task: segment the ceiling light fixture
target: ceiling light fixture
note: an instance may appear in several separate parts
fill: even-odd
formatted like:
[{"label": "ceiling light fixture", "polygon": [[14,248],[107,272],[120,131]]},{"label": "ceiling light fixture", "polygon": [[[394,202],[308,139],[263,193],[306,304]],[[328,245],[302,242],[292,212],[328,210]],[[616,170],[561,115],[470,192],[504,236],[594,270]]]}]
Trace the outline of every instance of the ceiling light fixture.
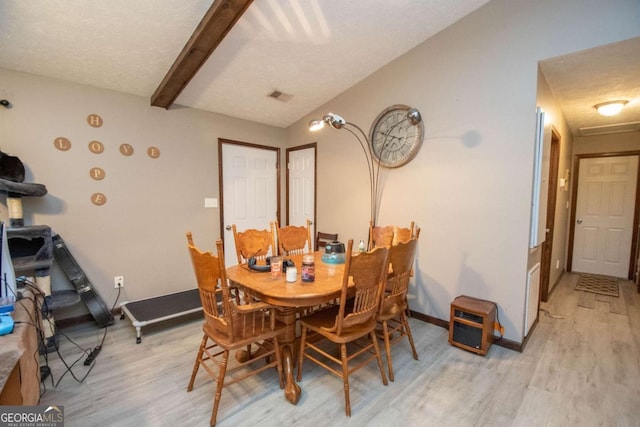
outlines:
[{"label": "ceiling light fixture", "polygon": [[615,101],[610,101],[598,104],[593,107],[598,111],[598,113],[604,116],[612,116],[616,115],[621,112],[621,111],[628,102],[629,101],[623,100],[617,100]]}]

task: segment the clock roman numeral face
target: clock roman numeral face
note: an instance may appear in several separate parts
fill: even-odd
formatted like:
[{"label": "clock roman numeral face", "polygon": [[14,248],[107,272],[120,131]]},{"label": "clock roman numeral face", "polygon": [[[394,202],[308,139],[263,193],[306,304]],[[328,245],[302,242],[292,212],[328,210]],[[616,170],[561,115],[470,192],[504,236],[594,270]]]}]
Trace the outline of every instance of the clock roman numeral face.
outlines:
[{"label": "clock roman numeral face", "polygon": [[422,142],[423,125],[421,121],[416,124],[412,124],[407,115],[410,107],[401,105],[395,105],[384,110],[373,123],[370,137],[372,153],[382,166],[393,168],[401,166],[407,163],[414,158],[419,149]]}]

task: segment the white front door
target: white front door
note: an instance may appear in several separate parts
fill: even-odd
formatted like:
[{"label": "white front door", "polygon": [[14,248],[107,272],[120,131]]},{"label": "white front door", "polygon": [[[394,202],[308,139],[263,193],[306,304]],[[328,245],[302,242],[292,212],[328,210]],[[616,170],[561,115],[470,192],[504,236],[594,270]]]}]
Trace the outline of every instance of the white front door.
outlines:
[{"label": "white front door", "polygon": [[628,277],[632,241],[638,162],[638,156],[586,158],[580,160],[578,183],[578,192],[576,204],[575,228],[572,265],[572,271],[606,275],[624,278]]},{"label": "white front door", "polygon": [[[287,195],[288,199],[288,223],[284,225],[306,226],[306,220],[308,219],[315,223],[315,147],[299,149],[295,148],[288,150],[288,163],[287,167],[288,179]],[[312,240],[315,235],[315,227],[312,223],[311,230]],[[314,248],[308,248],[310,252]]]},{"label": "white front door", "polygon": [[248,229],[269,229],[271,221],[275,221],[277,214],[277,166],[278,150],[222,142],[222,160],[221,164],[223,197],[223,221],[225,262],[227,266],[237,265],[235,246],[231,225],[235,223],[239,232]]}]

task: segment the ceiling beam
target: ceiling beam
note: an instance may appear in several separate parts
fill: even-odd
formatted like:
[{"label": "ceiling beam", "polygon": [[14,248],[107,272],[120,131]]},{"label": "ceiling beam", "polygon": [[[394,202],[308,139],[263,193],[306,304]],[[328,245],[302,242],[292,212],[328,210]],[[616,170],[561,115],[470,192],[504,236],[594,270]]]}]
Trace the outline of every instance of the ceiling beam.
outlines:
[{"label": "ceiling beam", "polygon": [[191,80],[253,1],[254,0],[215,0],[169,70],[151,98],[151,105],[168,109],[186,86]]}]

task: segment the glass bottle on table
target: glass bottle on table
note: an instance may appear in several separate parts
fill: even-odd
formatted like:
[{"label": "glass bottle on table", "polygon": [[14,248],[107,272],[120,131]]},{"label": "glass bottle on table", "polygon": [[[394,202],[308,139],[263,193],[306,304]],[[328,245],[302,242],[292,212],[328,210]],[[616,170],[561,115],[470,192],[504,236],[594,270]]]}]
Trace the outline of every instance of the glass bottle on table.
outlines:
[{"label": "glass bottle on table", "polygon": [[270,259],[270,267],[271,277],[275,279],[280,278],[282,274],[282,258],[279,256],[272,256]]},{"label": "glass bottle on table", "polygon": [[302,272],[301,277],[303,282],[313,282],[315,279],[315,262],[313,254],[308,254],[303,256],[302,267]]}]

